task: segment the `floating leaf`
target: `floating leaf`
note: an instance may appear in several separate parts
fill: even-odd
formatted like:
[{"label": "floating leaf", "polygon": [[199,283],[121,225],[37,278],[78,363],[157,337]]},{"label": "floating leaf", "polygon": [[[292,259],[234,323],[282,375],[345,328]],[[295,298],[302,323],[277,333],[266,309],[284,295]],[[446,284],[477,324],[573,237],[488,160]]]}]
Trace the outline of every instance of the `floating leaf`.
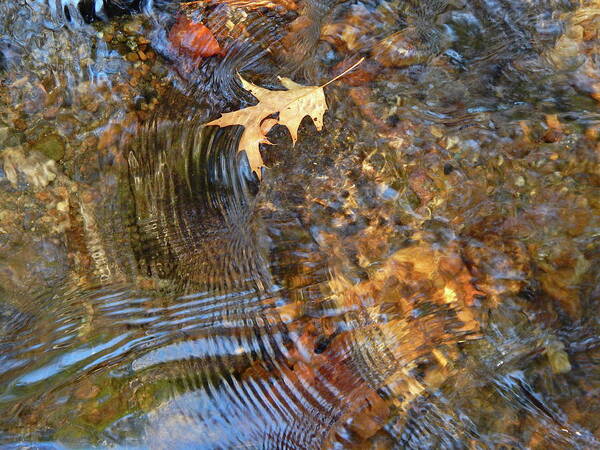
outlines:
[{"label": "floating leaf", "polygon": [[[240,76],[244,88],[259,100],[259,104],[229,113],[223,113],[221,117],[206,124],[222,127],[237,125],[244,125],[244,130],[238,146],[238,152],[245,150],[252,170],[260,179],[261,175],[260,170],[264,165],[259,149],[261,143],[270,144],[266,136],[273,126],[280,124],[289,129],[294,145],[298,137],[298,130],[302,120],[306,115],[310,116],[319,131],[323,126],[323,117],[327,107],[324,91],[325,86],[342,76],[362,62],[361,60],[346,71],[323,86],[304,86],[296,83],[288,78],[278,78],[287,91],[274,91],[257,86]],[[278,114],[278,118],[272,117]]]}]

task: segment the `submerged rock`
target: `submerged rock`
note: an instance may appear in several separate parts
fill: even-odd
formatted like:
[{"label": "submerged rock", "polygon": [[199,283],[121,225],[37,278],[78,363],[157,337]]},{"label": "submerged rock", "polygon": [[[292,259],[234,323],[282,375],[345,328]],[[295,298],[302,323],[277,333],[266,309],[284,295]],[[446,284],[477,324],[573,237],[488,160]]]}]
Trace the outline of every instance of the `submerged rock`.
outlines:
[{"label": "submerged rock", "polygon": [[65,154],[65,145],[64,141],[62,137],[56,134],[49,134],[51,135],[44,136],[34,143],[32,147],[33,150],[43,154],[52,160],[57,161],[61,160]]},{"label": "submerged rock", "polygon": [[4,170],[9,181],[16,187],[19,181],[19,174],[23,177],[24,181],[35,189],[44,188],[56,178],[58,171],[55,161],[47,158],[45,155],[37,151],[33,151],[26,155],[21,147],[10,147],[3,150],[0,156],[2,158]]}]

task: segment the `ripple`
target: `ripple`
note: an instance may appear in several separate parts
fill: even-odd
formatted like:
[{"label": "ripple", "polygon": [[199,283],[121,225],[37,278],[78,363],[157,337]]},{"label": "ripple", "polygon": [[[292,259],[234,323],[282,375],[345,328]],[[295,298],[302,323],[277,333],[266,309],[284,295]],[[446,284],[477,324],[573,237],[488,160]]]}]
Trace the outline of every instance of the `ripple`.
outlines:
[{"label": "ripple", "polygon": [[[51,244],[38,238],[33,226],[22,227],[35,242],[0,237],[0,255],[24,246],[18,256],[0,260],[0,443],[34,447],[237,448],[445,448],[513,446],[519,448],[549,442],[576,449],[598,444],[591,425],[579,424],[571,399],[590,398],[597,369],[597,326],[592,315],[571,318],[557,292],[581,297],[580,310],[594,312],[594,281],[591,277],[592,227],[565,231],[578,256],[549,259],[557,246],[556,216],[576,203],[585,211],[593,207],[576,196],[593,184],[593,171],[577,166],[577,159],[590,158],[580,128],[594,126],[598,117],[565,81],[548,55],[561,35],[571,3],[557,0],[514,1],[476,0],[461,2],[324,1],[112,2],[38,1],[28,10],[11,1],[4,4],[1,70],[10,69],[11,102],[21,106],[22,72],[40,73],[40,79],[70,99],[88,90],[92,98],[119,101],[112,79],[128,72],[122,56],[97,36],[92,21],[144,12],[144,33],[168,69],[161,76],[161,103],[143,119],[122,127],[128,135],[92,152],[110,153],[115,161],[96,175],[68,167],[93,160],[82,146],[83,159],[63,165],[56,182],[67,191],[69,224]],[[284,130],[276,129],[265,158],[270,166],[260,182],[237,147],[242,129],[205,127],[207,120],[256,102],[236,81],[240,72],[267,88],[276,88],[280,74],[309,85],[327,81],[342,63],[364,54],[376,70],[370,75],[327,88],[331,107],[324,132],[316,133],[306,124],[295,147]],[[221,56],[192,61],[172,47],[167,34],[180,13],[206,25],[224,49]],[[109,124],[125,124],[131,104],[113,104],[104,122],[90,112],[77,117],[78,126],[59,119],[51,125],[80,139],[105,133]],[[572,197],[536,197],[559,189],[555,174],[578,184]],[[557,122],[570,131],[561,145],[544,134]],[[0,179],[6,199],[27,196],[27,190]],[[48,259],[48,267],[33,264],[41,251],[67,255]],[[527,127],[539,118],[542,138]],[[527,184],[536,177],[547,180],[534,189]],[[63,273],[50,265],[53,261],[70,266]],[[33,266],[19,273],[21,258]],[[555,162],[566,147],[571,156]],[[61,61],[59,50],[73,56]],[[570,284],[559,288],[561,276]]]}]

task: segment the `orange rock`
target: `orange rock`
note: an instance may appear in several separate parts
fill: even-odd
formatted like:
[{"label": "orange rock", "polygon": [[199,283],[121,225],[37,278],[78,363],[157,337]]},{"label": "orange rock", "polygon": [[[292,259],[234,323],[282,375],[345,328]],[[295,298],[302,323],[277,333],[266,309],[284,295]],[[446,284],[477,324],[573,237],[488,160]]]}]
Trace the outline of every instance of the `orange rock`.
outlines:
[{"label": "orange rock", "polygon": [[390,414],[389,408],[383,399],[374,391],[370,389],[366,391],[365,399],[353,415],[350,422],[349,427],[352,431],[358,435],[360,439],[365,440],[376,434],[385,424]]},{"label": "orange rock", "polygon": [[180,16],[177,21],[171,29],[169,35],[169,39],[173,46],[182,54],[195,59],[208,57],[222,53],[222,49],[210,30],[204,24],[193,22],[184,16]]}]

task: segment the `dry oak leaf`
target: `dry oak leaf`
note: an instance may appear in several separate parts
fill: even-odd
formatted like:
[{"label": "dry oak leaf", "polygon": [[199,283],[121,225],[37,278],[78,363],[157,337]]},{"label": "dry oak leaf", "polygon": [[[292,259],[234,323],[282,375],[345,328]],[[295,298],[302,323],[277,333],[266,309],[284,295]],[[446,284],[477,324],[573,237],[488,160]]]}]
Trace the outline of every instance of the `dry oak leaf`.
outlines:
[{"label": "dry oak leaf", "polygon": [[[246,151],[251,169],[261,179],[261,169],[264,165],[259,149],[261,143],[270,144],[266,135],[274,125],[279,124],[287,127],[295,144],[301,122],[306,115],[310,116],[319,131],[323,126],[323,117],[327,107],[323,86],[305,86],[298,84],[287,78],[279,78],[282,85],[289,90],[283,91],[273,91],[254,85],[239,76],[245,89],[251,92],[260,102],[256,105],[228,113],[223,113],[221,117],[207,124],[222,127],[237,125],[245,126],[238,147],[238,152]],[[270,117],[278,113],[278,119]]]}]

